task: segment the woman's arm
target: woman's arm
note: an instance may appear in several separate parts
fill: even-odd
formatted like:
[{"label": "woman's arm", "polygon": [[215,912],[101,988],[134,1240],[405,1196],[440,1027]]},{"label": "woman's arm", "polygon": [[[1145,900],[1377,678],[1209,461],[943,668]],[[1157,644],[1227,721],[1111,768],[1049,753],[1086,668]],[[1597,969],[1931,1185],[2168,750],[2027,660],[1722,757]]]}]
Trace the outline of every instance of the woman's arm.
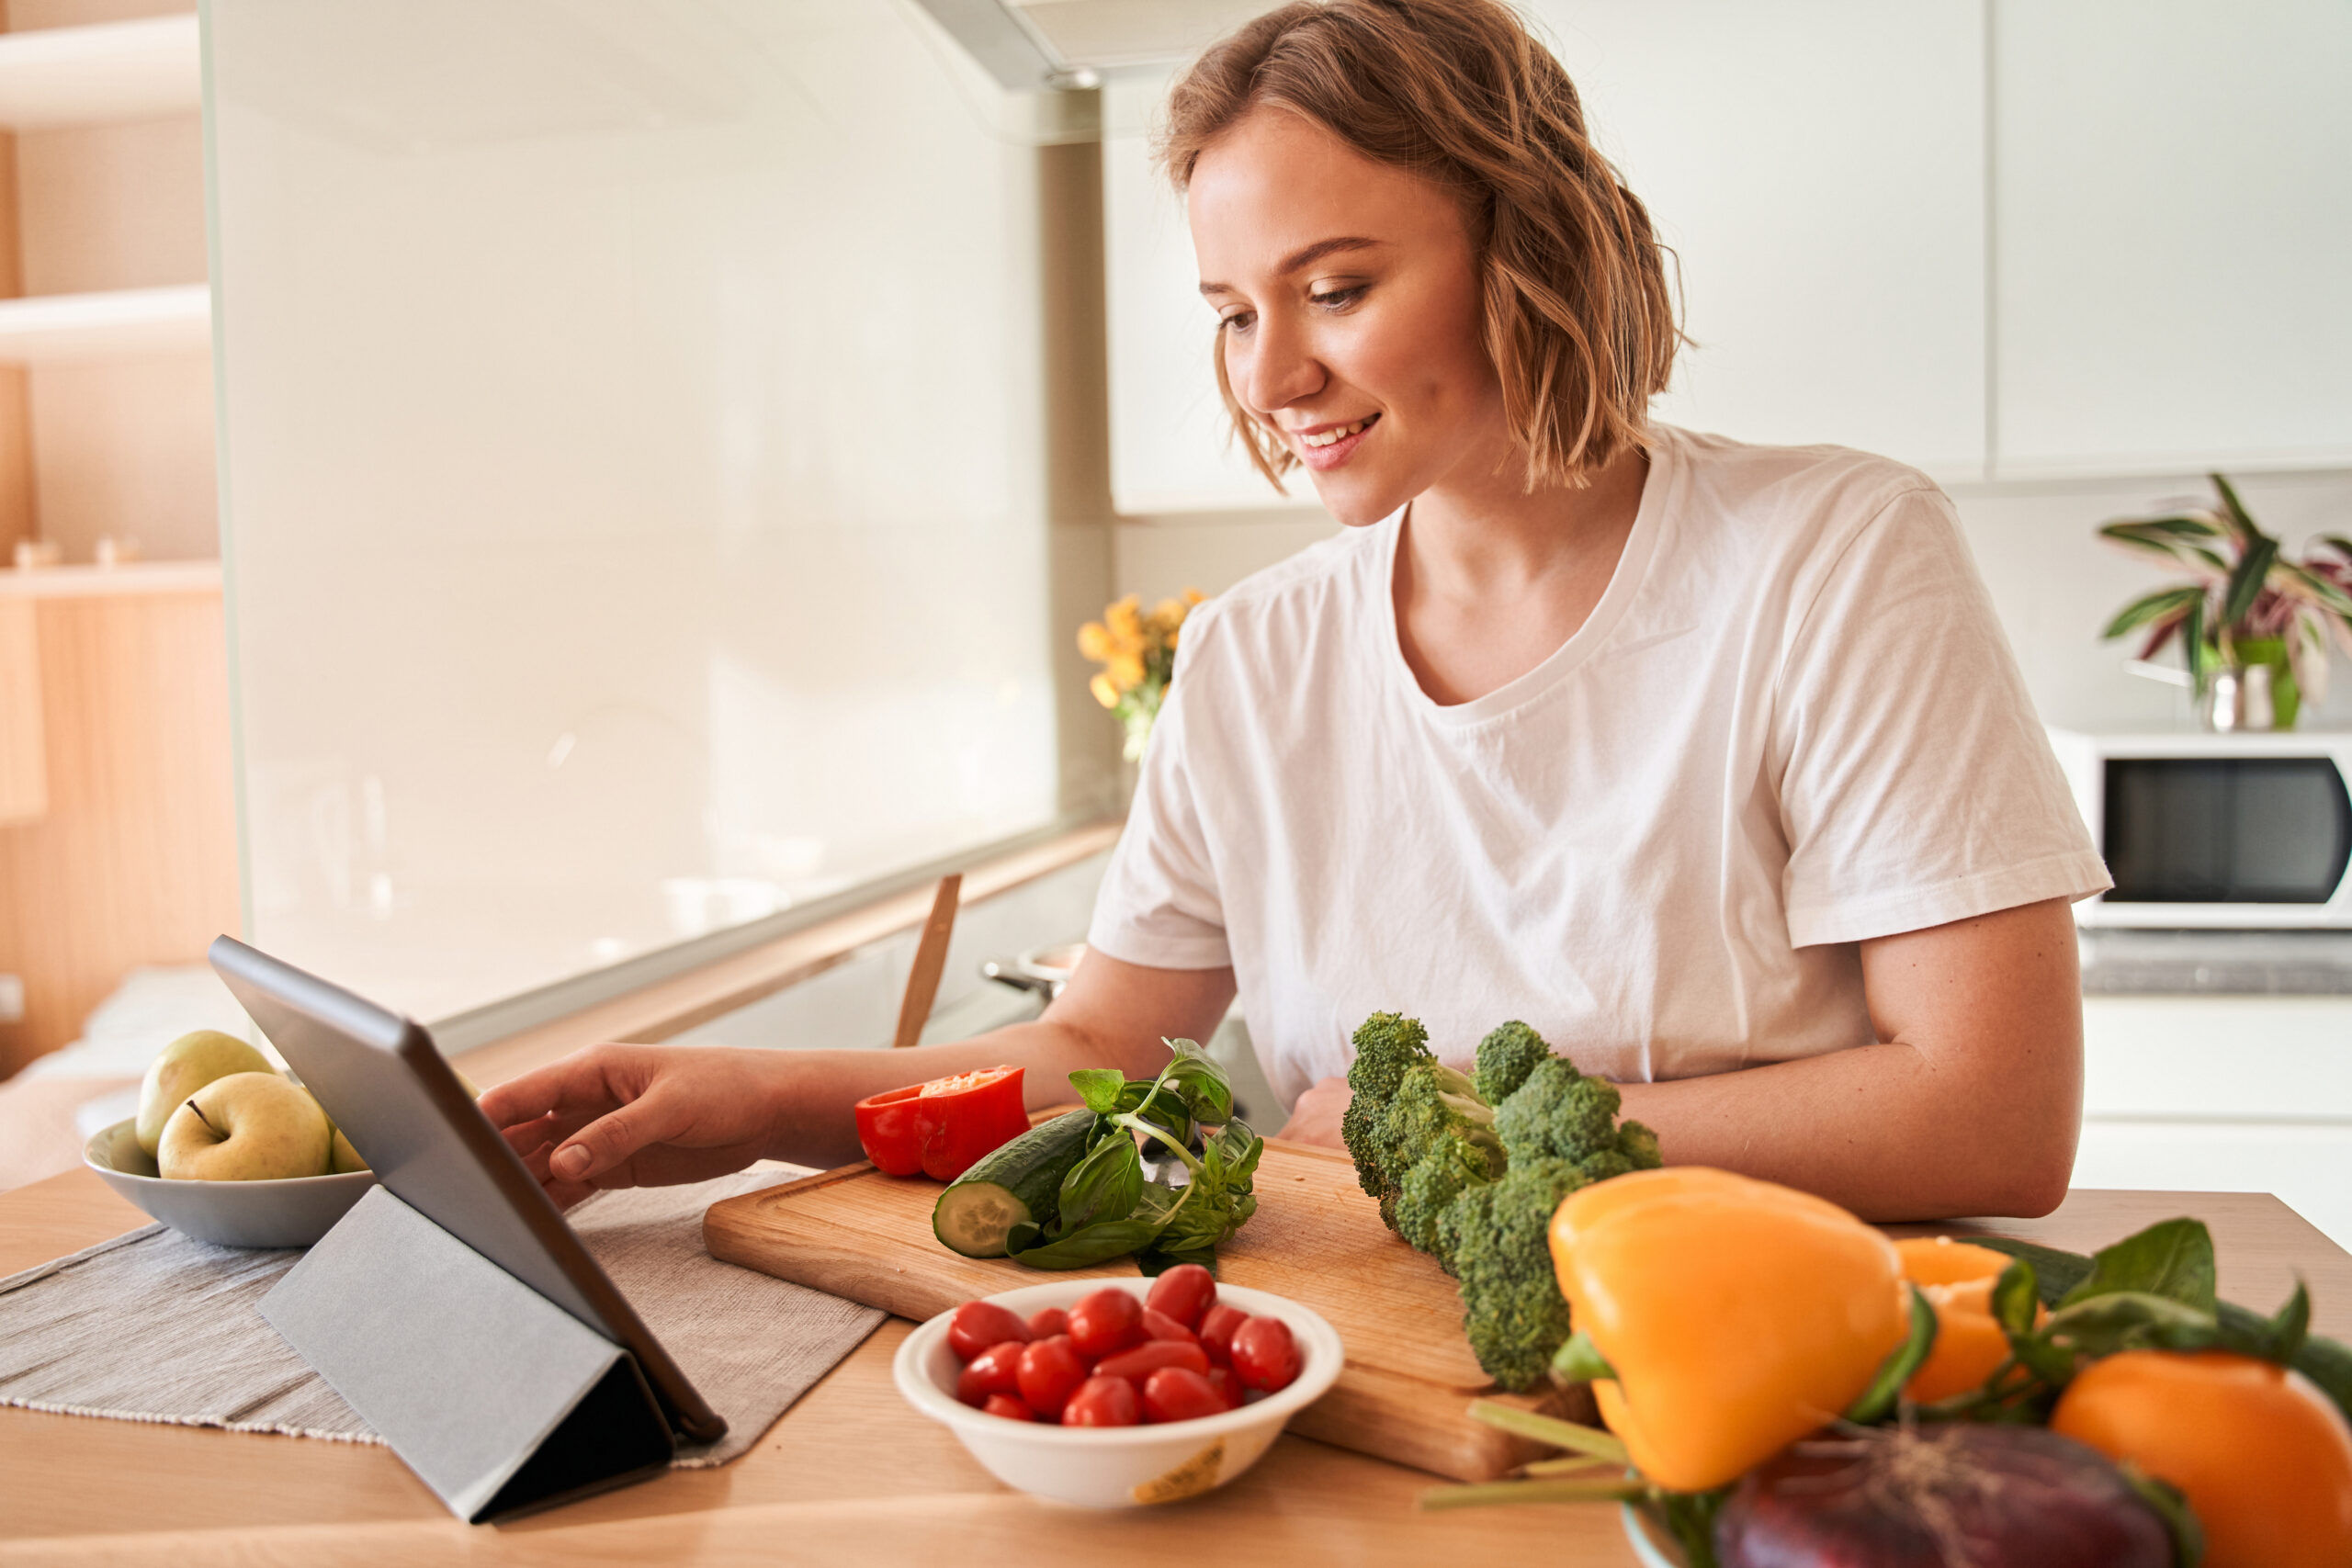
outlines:
[{"label": "woman's arm", "polygon": [[1718,1076],[1623,1087],[1624,1112],[1655,1127],[1669,1163],[1713,1165],[1816,1192],[1871,1220],[1917,1220],[1973,1214],[2042,1215],[2064,1199],[2072,1172],[2081,1111],[2082,1038],[2078,951],[2066,901],[2052,900],[1860,944],[1866,994],[1879,1043]]},{"label": "woman's arm", "polygon": [[949,1044],[902,1050],[781,1050],[619,1044],[596,1045],[483,1093],[481,1106],[558,1201],[568,1205],[599,1188],[676,1183],[724,1174],[764,1156],[830,1167],[859,1156],[851,1107],[867,1095],[926,1079],[1001,1065],[1022,1066],[1032,1109],[1072,1100],[1066,1075],[1080,1067],[1116,1066],[1133,1077],[1150,1077],[1168,1060],[1163,1037],[1207,1038],[1229,1005],[1236,985],[1230,969],[1175,970],[1133,965],[1091,952],[1066,989],[1040,1019]]}]

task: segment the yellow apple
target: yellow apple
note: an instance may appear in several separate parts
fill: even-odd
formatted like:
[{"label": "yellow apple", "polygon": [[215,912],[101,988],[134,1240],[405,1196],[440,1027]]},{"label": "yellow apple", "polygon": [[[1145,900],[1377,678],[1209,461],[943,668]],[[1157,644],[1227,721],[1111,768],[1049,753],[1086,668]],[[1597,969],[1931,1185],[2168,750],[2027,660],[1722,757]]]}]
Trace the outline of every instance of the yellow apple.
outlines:
[{"label": "yellow apple", "polygon": [[243,1040],[218,1031],[201,1030],[184,1034],[164,1047],[149,1067],[142,1085],[135,1125],[135,1138],[142,1152],[156,1156],[163,1130],[173,1114],[198,1090],[216,1079],[234,1074],[276,1072],[263,1054]]},{"label": "yellow apple", "polygon": [[171,1179],[240,1180],[272,1179],[322,1175],[328,1168],[334,1130],[308,1090],[274,1072],[234,1073],[208,1083],[175,1111],[164,1129],[157,1156],[161,1175]]}]

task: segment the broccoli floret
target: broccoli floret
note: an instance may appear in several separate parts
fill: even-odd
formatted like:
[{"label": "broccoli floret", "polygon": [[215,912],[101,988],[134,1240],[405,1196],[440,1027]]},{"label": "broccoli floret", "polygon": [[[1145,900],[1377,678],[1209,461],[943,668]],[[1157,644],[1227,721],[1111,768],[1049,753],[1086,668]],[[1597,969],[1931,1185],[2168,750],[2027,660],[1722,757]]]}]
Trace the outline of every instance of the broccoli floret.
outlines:
[{"label": "broccoli floret", "polygon": [[1441,1223],[1463,1192],[1472,1187],[1490,1183],[1505,1172],[1505,1156],[1488,1129],[1472,1123],[1448,1130],[1403,1177],[1394,1208],[1396,1229],[1413,1247],[1435,1258],[1449,1273],[1453,1271],[1451,1245],[1441,1236]]},{"label": "broccoli floret", "polygon": [[1483,1369],[1505,1388],[1521,1393],[1542,1381],[1555,1351],[1570,1334],[1569,1309],[1558,1288],[1544,1234],[1561,1200],[1590,1180],[1576,1162],[1542,1156],[1514,1159],[1500,1181],[1469,1188],[1445,1212],[1438,1228],[1442,1241],[1450,1241],[1464,1313],[1464,1331]]},{"label": "broccoli floret", "polygon": [[1634,1169],[1653,1169],[1662,1168],[1662,1156],[1657,1134],[1644,1123],[1628,1119],[1621,1122],[1618,1133],[1619,1145]]},{"label": "broccoli floret", "polygon": [[1418,1021],[1391,1013],[1374,1013],[1356,1030],[1352,1041],[1356,1055],[1347,1076],[1352,1097],[1340,1122],[1343,1140],[1355,1163],[1360,1182],[1366,1194],[1383,1200],[1385,1215],[1396,1199],[1374,1128],[1409,1067],[1435,1059],[1427,1047],[1427,1032]]},{"label": "broccoli floret", "polygon": [[1498,1106],[1521,1085],[1535,1067],[1552,1055],[1549,1045],[1526,1023],[1514,1021],[1500,1025],[1482,1040],[1477,1048],[1474,1081],[1476,1094],[1490,1106]]},{"label": "broccoli floret", "polygon": [[1615,1119],[1622,1100],[1618,1089],[1604,1079],[1585,1077],[1564,1058],[1551,1057],[1536,1065],[1522,1085],[1496,1108],[1495,1129],[1514,1163],[1522,1158],[1554,1157],[1573,1161],[1619,1148]]},{"label": "broccoli floret", "polygon": [[1396,1091],[1373,1125],[1372,1141],[1381,1185],[1380,1200],[1383,1221],[1408,1235],[1398,1212],[1407,1175],[1443,1145],[1457,1143],[1466,1145],[1461,1156],[1491,1175],[1499,1175],[1506,1159],[1492,1129],[1493,1111],[1476,1097],[1465,1076],[1431,1059],[1408,1066]]}]

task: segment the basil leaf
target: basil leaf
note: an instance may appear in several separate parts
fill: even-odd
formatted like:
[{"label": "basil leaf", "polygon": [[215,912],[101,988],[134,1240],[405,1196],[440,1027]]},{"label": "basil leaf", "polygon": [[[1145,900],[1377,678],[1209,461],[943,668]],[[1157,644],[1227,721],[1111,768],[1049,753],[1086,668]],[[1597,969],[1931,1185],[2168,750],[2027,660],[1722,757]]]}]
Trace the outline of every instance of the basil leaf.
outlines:
[{"label": "basil leaf", "polygon": [[2204,1224],[2189,1217],[2161,1222],[2093,1255],[2093,1271],[2060,1300],[2061,1308],[2111,1293],[2130,1292],[2166,1298],[2211,1317],[2216,1308],[2214,1257],[2211,1235]]},{"label": "basil leaf", "polygon": [[2055,1307],[2065,1295],[2092,1273],[2093,1260],[2082,1255],[2006,1237],[1979,1235],[1969,1237],[1970,1242],[2030,1263],[2035,1270],[2038,1292],[2042,1305]]},{"label": "basil leaf", "polygon": [[1845,1419],[1857,1425],[1875,1425],[1894,1409],[1904,1388],[1931,1351],[1939,1330],[1935,1309],[1917,1285],[1909,1285],[1909,1330],[1905,1342],[1889,1354],[1870,1384],[1847,1410]]},{"label": "basil leaf", "polygon": [[1175,1250],[1155,1246],[1136,1254],[1139,1271],[1148,1277],[1156,1277],[1169,1269],[1182,1264],[1196,1264],[1205,1269],[1213,1275],[1216,1273],[1216,1256],[1214,1248],[1196,1248]]},{"label": "basil leaf", "polygon": [[2227,1314],[2219,1315],[2219,1344],[2224,1348],[2283,1364],[2291,1364],[2307,1341],[2309,1334],[2310,1303],[2306,1283],[2299,1274],[2295,1291],[2278,1314],[2269,1318],[2245,1322],[2252,1314]]},{"label": "basil leaf", "polygon": [[2073,1355],[2095,1359],[2132,1349],[2197,1350],[2213,1348],[2220,1337],[2215,1317],[2168,1297],[2137,1292],[2112,1292],[2062,1307],[2034,1337]]},{"label": "basil leaf", "polygon": [[1057,1232],[1062,1235],[1102,1220],[1126,1219],[1137,1204],[1145,1180],[1138,1151],[1131,1138],[1116,1132],[1096,1143],[1066,1175],[1058,1193]]},{"label": "basil leaf", "polygon": [[1996,1281],[1990,1296],[1991,1314],[2008,1337],[2013,1339],[2032,1331],[2038,1303],[2037,1273],[2031,1263],[2020,1258],[2009,1264]]},{"label": "basil leaf", "polygon": [[1216,1125],[1229,1119],[1233,1111],[1230,1081],[1222,1066],[1194,1042],[1181,1039],[1165,1041],[1174,1055],[1160,1077],[1195,1122]]},{"label": "basil leaf", "polygon": [[1064,1269],[1086,1267],[1148,1248],[1156,1240],[1160,1227],[1146,1222],[1124,1219],[1106,1221],[1078,1228],[1041,1245],[1011,1254],[1015,1261],[1030,1269]]},{"label": "basil leaf", "polygon": [[1125,1075],[1113,1067],[1075,1070],[1069,1075],[1069,1081],[1088,1109],[1102,1116],[1107,1116],[1132,1107],[1121,1106],[1120,1100],[1128,1085]]}]

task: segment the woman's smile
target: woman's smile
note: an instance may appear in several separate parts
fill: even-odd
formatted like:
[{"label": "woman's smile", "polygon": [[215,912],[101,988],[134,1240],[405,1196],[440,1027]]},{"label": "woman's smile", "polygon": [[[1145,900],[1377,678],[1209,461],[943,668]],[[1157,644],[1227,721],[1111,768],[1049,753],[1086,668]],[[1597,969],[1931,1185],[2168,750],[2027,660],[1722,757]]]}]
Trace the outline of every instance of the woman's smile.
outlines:
[{"label": "woman's smile", "polygon": [[1374,413],[1348,423],[1321,424],[1284,431],[1300,460],[1313,471],[1327,471],[1343,464],[1369,435],[1381,415]]}]

